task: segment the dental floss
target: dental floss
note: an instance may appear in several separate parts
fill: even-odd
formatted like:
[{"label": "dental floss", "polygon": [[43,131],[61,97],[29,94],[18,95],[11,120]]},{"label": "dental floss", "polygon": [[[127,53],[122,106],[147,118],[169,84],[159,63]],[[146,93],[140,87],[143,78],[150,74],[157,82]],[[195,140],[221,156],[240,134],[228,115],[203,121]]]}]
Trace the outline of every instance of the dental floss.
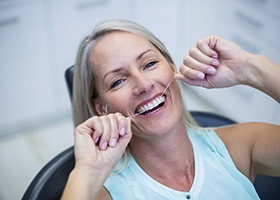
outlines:
[{"label": "dental floss", "polygon": [[107,115],[108,111],[108,105],[106,104],[104,111],[105,111],[105,115]]},{"label": "dental floss", "polygon": [[162,97],[172,82],[174,80],[175,76],[173,76],[169,83],[168,83],[166,87],[162,93],[160,97]]},{"label": "dental floss", "polygon": [[139,115],[143,113],[144,112],[138,112],[140,113],[136,113],[132,115],[130,116],[133,117],[134,117]]},{"label": "dental floss", "polygon": [[201,80],[201,82],[199,90],[199,96],[201,96],[203,87],[203,81],[205,80]]},{"label": "dental floss", "polygon": [[[175,77],[174,75],[167,85],[163,91],[160,97],[161,98],[164,94],[168,88],[171,84],[172,82],[175,78]],[[134,117],[139,115],[143,112],[139,112],[141,113],[136,113],[131,116]]]},{"label": "dental floss", "polygon": [[131,116],[134,117],[140,115],[142,113],[136,113]]}]

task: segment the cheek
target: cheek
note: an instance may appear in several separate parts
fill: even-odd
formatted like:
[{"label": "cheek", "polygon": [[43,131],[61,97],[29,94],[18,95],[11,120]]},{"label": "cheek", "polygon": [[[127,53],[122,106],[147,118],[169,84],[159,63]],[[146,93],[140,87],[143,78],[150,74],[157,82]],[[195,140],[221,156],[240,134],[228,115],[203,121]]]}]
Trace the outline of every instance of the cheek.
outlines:
[{"label": "cheek", "polygon": [[163,65],[158,67],[153,73],[153,78],[159,82],[160,83],[166,86],[168,85],[173,78],[176,72],[173,70],[172,66],[168,65],[170,64],[167,64],[167,63]]},{"label": "cheek", "polygon": [[182,107],[182,102],[183,102],[181,90],[179,86],[179,84],[177,80],[175,79],[170,86],[171,99],[173,104],[175,104],[176,107],[180,110],[184,109]]},{"label": "cheek", "polygon": [[114,113],[119,112],[123,114],[123,115],[127,115],[124,113],[126,113],[129,107],[129,102],[128,92],[118,92],[118,94],[115,94],[109,95],[105,98],[107,98],[108,106],[108,110],[110,113]]},{"label": "cheek", "polygon": [[174,87],[175,84],[173,84],[177,81],[174,78],[175,73],[169,68],[169,70],[165,70],[163,73],[159,73],[160,77],[159,75],[159,79],[165,87],[165,90],[169,88],[170,87]]}]

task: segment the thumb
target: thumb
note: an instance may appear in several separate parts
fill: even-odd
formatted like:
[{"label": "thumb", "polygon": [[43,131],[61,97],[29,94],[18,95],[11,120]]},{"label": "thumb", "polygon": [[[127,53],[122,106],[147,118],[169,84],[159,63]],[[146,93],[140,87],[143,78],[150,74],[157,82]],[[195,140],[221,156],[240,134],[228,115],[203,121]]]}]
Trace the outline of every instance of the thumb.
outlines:
[{"label": "thumb", "polygon": [[188,78],[185,76],[179,73],[178,72],[175,76],[176,80],[183,81],[183,82],[189,84],[187,85],[196,86],[200,86],[201,84],[201,80],[197,79],[196,80]]}]

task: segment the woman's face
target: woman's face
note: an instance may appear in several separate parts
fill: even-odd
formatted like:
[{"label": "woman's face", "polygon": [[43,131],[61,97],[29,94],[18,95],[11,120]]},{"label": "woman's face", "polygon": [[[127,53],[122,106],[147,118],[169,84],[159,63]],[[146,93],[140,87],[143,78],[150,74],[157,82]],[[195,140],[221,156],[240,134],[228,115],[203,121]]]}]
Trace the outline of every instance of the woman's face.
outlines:
[{"label": "woman's face", "polygon": [[[176,80],[175,79],[162,97],[162,93],[173,77],[176,71],[174,66],[168,62],[154,45],[144,38],[132,33],[124,32],[113,32],[106,35],[99,40],[91,54],[89,60],[92,65],[96,80],[96,89],[98,93],[98,98],[94,100],[94,105],[99,115],[104,114],[105,106],[108,113],[121,112],[125,117],[132,116],[132,126],[133,134],[150,135],[159,134],[163,132],[170,131],[179,120],[182,110],[182,103],[181,94]],[[134,116],[135,114],[143,111],[144,113]]]}]

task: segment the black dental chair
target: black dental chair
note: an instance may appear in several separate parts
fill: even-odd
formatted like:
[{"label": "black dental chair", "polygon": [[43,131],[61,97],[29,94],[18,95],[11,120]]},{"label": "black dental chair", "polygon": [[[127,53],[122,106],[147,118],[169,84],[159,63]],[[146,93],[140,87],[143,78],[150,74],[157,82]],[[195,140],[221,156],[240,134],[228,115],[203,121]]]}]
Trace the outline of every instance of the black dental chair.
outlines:
[{"label": "black dental chair", "polygon": [[[69,175],[74,167],[75,163],[74,152],[74,148],[70,147],[58,155],[45,165],[32,181],[25,192],[23,196],[22,200],[55,200],[60,199]],[[254,185],[259,195],[262,200],[280,200],[280,177],[257,176]],[[214,127],[232,124],[237,123],[232,120],[223,116],[217,114],[202,112],[194,112],[190,112],[201,127]],[[67,85],[69,91],[70,99],[72,96],[73,72],[73,66],[66,70],[65,77]]]}]

